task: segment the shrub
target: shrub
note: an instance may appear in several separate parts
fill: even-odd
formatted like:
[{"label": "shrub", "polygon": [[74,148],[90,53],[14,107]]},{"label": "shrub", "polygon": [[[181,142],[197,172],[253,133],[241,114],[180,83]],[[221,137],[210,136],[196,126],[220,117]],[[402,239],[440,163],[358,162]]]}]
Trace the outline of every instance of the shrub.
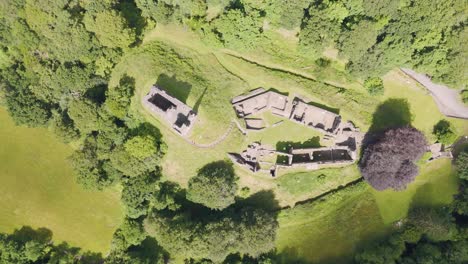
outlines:
[{"label": "shrub", "polygon": [[454,142],[456,138],[456,134],[452,131],[452,127],[450,122],[446,120],[440,120],[433,128],[433,133],[437,138],[437,140],[441,143],[448,145],[452,144]]},{"label": "shrub", "polygon": [[370,77],[365,80],[364,85],[368,92],[372,95],[382,95],[384,92],[384,87],[382,79],[378,77]]},{"label": "shrub", "polygon": [[466,104],[468,104],[468,90],[463,90],[461,93],[462,101]]}]

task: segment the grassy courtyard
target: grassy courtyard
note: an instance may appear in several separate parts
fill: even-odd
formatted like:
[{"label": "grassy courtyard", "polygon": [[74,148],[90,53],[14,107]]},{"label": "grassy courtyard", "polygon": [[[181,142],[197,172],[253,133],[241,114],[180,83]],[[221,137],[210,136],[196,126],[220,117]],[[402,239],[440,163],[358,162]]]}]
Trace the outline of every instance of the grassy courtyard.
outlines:
[{"label": "grassy courtyard", "polygon": [[24,225],[36,228],[45,227],[52,231],[54,240],[58,242],[65,241],[72,245],[88,250],[105,253],[109,251],[112,234],[122,220],[122,213],[120,205],[120,192],[115,189],[98,192],[84,191],[75,181],[72,169],[66,159],[72,150],[69,146],[61,143],[48,131],[44,129],[20,127],[15,126],[5,109],[0,108],[0,232],[10,232]]}]

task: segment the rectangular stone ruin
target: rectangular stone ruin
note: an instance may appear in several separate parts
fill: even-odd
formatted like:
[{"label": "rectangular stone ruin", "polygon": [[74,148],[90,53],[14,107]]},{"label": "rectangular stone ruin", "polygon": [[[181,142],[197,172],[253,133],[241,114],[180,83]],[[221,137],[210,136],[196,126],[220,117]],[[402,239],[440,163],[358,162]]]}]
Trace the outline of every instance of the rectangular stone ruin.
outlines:
[{"label": "rectangular stone ruin", "polygon": [[143,103],[146,108],[150,110],[152,114],[162,119],[172,127],[177,133],[183,136],[186,136],[193,126],[196,120],[196,113],[188,106],[176,98],[171,96],[164,90],[156,86],[152,86],[149,93],[143,98]]},{"label": "rectangular stone ruin", "polygon": [[296,97],[293,101],[293,108],[290,117],[290,119],[297,122],[302,124],[322,131],[328,133],[335,133],[339,127],[341,121],[341,117],[336,114],[326,110],[306,103],[301,99]]},{"label": "rectangular stone ruin", "polygon": [[237,116],[243,118],[252,115],[257,114],[264,111],[269,110],[274,114],[286,117],[289,115],[288,106],[290,106],[289,101],[287,96],[277,93],[273,91],[267,91],[262,88],[258,88],[245,95],[238,96],[232,99],[231,102],[236,112]]},{"label": "rectangular stone ruin", "polygon": [[267,91],[261,87],[252,91],[247,94],[234,97],[231,102],[238,117],[246,119],[246,124],[252,123],[251,127],[255,130],[256,125],[253,125],[254,121],[248,121],[247,118],[252,115],[258,114],[268,110],[272,113],[279,116],[287,118],[298,123],[323,132],[327,134],[336,134],[340,128],[341,120],[341,116],[329,111],[309,104],[298,97],[295,97],[291,102],[287,96],[274,91]]}]

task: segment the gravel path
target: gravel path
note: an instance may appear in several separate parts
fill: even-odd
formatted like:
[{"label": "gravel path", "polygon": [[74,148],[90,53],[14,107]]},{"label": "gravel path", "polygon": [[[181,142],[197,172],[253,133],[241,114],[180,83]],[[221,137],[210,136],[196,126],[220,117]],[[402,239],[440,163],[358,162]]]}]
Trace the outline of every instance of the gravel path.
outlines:
[{"label": "gravel path", "polygon": [[440,112],[446,116],[459,118],[468,119],[468,107],[462,102],[460,97],[459,90],[451,89],[446,86],[438,84],[433,83],[430,78],[423,74],[418,73],[410,69],[402,68],[401,69],[403,72],[429,90],[436,103],[438,107]]}]

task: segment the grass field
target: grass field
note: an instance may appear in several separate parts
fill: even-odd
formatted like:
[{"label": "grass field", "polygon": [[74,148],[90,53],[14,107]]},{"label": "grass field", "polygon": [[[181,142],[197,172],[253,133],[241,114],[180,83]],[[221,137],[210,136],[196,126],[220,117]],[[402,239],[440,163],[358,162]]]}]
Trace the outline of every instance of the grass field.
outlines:
[{"label": "grass field", "polygon": [[[389,99],[402,99],[407,101],[411,116],[411,124],[424,132],[430,144],[435,140],[431,133],[434,125],[442,118],[451,120],[458,134],[468,133],[468,122],[442,116],[428,93],[416,83],[396,70],[389,72],[384,78],[385,92],[383,96],[370,97],[358,80],[353,79],[338,70],[340,66],[320,72],[314,67],[307,67],[313,62],[299,57],[295,62],[290,46],[275,58],[274,49],[248,52],[241,54],[225,49],[208,48],[196,35],[178,27],[159,27],[145,36],[144,45],[126,56],[112,74],[111,85],[116,85],[121,77],[126,74],[136,78],[136,95],[133,100],[131,110],[135,117],[140,116],[160,128],[169,149],[163,163],[164,176],[184,186],[200,167],[207,163],[226,158],[226,152],[238,152],[254,140],[278,146],[280,142],[300,143],[311,140],[324,146],[328,143],[315,140],[321,135],[316,132],[287,122],[277,127],[245,136],[236,130],[222,143],[211,149],[200,149],[187,143],[142,107],[140,100],[154,83],[159,83],[190,106],[198,110],[198,120],[191,137],[196,143],[210,143],[223,134],[234,116],[229,100],[234,96],[258,87],[273,88],[291,95],[298,94],[307,97],[315,102],[337,110],[344,119],[352,120],[364,131],[371,127],[373,114],[381,103]],[[311,262],[324,263],[336,263],[349,262],[351,256],[359,247],[386,234],[391,228],[393,222],[405,217],[410,206],[424,204],[445,204],[450,202],[458,184],[450,168],[450,160],[440,160],[430,163],[421,163],[421,175],[403,192],[375,192],[363,182],[346,187],[338,192],[308,203],[281,212],[279,216],[280,227],[276,244],[286,260],[304,259]],[[272,190],[280,206],[293,205],[297,202],[313,198],[354,181],[360,177],[356,166],[307,172],[296,171],[282,174],[275,179],[266,175],[250,173],[236,166],[240,187],[248,186],[251,194],[263,190]],[[293,40],[279,41],[274,45],[294,45]],[[392,121],[393,116],[384,116],[379,121],[384,123]],[[274,117],[266,116],[268,123],[276,121]],[[328,51],[328,57],[336,57],[333,51]],[[167,75],[166,82],[160,81],[162,75]],[[185,92],[176,89],[184,86]]]},{"label": "grass field", "polygon": [[280,227],[277,242],[278,250],[291,260],[302,259],[314,263],[345,263],[350,262],[352,256],[356,249],[386,234],[392,227],[392,223],[405,217],[410,206],[429,205],[441,205],[450,203],[458,187],[457,177],[451,171],[450,159],[439,159],[426,166],[414,182],[409,185],[407,189],[401,192],[391,191],[377,192],[363,182],[316,201],[298,206],[281,212],[279,216]]},{"label": "grass field", "polygon": [[458,192],[458,183],[457,178],[452,171],[451,164],[449,159],[438,159],[424,166],[416,180],[409,185],[405,190],[399,192],[390,190],[380,191],[372,191],[374,196],[383,220],[387,224],[396,221],[405,217],[410,206],[419,205],[436,205],[447,204],[451,202],[454,194]]},{"label": "grass field", "polygon": [[122,218],[122,213],[120,205],[120,192],[116,190],[108,190],[101,192],[92,192],[84,191],[74,180],[73,172],[65,158],[73,151],[66,145],[59,142],[51,133],[44,129],[19,127],[15,126],[5,110],[0,107],[0,232],[10,232],[24,225],[35,228],[44,227],[50,229],[53,233],[53,238],[55,242],[67,241],[70,245],[80,247],[86,250],[105,253],[109,250],[111,237]]}]

